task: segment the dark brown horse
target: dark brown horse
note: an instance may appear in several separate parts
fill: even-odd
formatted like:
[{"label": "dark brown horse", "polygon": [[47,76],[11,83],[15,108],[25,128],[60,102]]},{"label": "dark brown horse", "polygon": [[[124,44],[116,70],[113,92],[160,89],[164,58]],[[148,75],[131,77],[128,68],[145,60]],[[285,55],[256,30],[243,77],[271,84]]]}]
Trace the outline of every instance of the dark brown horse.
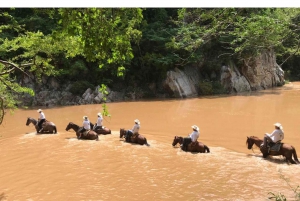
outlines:
[{"label": "dark brown horse", "polygon": [[[151,145],[147,143],[147,139],[143,136],[140,134],[138,134],[138,135],[134,137],[132,136],[128,139],[130,140],[129,142],[138,144],[142,145],[146,144],[145,145],[149,146]],[[123,129],[125,128],[120,128],[120,138],[125,138],[127,131],[128,130]]]},{"label": "dark brown horse", "polygon": [[[295,164],[299,163],[299,161],[297,157],[296,149],[292,146],[288,144],[284,143],[282,143],[282,147],[281,145],[279,152],[271,150],[268,153],[268,150],[261,146],[263,142],[263,140],[255,136],[252,136],[248,137],[247,135],[247,139],[246,144],[248,145],[248,149],[252,149],[252,148],[254,144],[258,147],[260,148],[261,153],[262,153],[264,158],[265,158],[269,155],[273,156],[277,156],[281,155],[285,157],[288,164],[288,162]],[[293,161],[292,157],[293,155],[294,159]]]},{"label": "dark brown horse", "polygon": [[[205,153],[210,153],[210,149],[205,145],[201,142],[200,142],[196,143],[196,144],[192,146],[192,143],[191,143],[187,146],[187,150],[186,151],[194,152]],[[183,137],[179,136],[175,136],[173,141],[172,146],[178,145],[177,144],[178,142],[181,146],[183,142]],[[183,151],[183,146],[182,149]]]},{"label": "dark brown horse", "polygon": [[[101,134],[106,135],[107,134],[111,134],[111,130],[109,128],[101,126],[103,127],[100,129],[95,129],[97,130],[92,129],[98,134]],[[94,128],[94,124],[92,123],[90,123],[91,128]]]},{"label": "dark brown horse", "polygon": [[95,131],[91,130],[86,134],[81,134],[78,132],[80,128],[83,128],[71,122],[70,121],[66,128],[66,132],[67,131],[71,129],[73,129],[76,133],[77,139],[85,139],[94,140],[98,141],[99,139],[98,135]]},{"label": "dark brown horse", "polygon": [[[39,133],[49,133],[53,134],[52,133],[56,134],[57,133],[57,129],[55,124],[52,122],[46,120],[42,125],[42,131]],[[34,125],[37,132],[37,134],[39,130],[38,125],[38,121],[36,119],[29,117],[28,117],[26,122],[26,126],[28,126],[31,122]]]}]

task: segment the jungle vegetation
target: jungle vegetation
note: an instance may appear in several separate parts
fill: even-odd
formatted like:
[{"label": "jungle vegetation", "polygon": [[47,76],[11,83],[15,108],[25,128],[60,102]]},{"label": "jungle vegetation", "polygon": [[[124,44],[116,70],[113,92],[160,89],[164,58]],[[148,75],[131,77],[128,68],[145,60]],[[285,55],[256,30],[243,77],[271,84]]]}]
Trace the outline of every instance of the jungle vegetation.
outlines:
[{"label": "jungle vegetation", "polygon": [[200,65],[203,72],[209,72],[220,67],[221,62],[231,60],[238,64],[250,59],[266,50],[275,50],[277,62],[287,74],[289,80],[300,80],[299,55],[300,8],[294,8],[0,8],[0,125],[4,117],[6,109],[15,109],[18,105],[16,94],[25,93],[34,96],[34,92],[31,88],[22,87],[17,81],[20,76],[29,76],[37,82],[41,80],[42,75],[53,76],[62,81],[68,80],[74,83],[73,93],[82,93],[86,86],[94,85],[109,86],[122,81],[129,87],[140,87],[141,89],[149,83],[158,81],[163,79],[167,71],[176,68],[182,68],[187,65]]}]

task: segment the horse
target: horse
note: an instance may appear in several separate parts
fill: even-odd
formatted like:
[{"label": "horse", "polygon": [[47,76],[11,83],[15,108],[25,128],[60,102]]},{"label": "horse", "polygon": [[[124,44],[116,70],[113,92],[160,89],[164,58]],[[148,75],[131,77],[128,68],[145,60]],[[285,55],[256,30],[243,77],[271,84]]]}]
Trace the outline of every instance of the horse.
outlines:
[{"label": "horse", "polygon": [[[184,150],[183,147],[180,148],[184,151],[196,152],[203,153],[210,153],[210,149],[206,145],[201,142],[197,142],[193,147],[191,144],[191,143],[187,146],[187,150]],[[178,145],[177,144],[178,142],[181,146],[183,142],[183,137],[179,136],[175,136],[173,141],[172,146]]]},{"label": "horse", "polygon": [[98,135],[95,131],[91,130],[88,131],[87,134],[81,134],[78,132],[80,128],[83,128],[71,122],[70,121],[66,128],[66,132],[67,131],[71,129],[73,129],[76,133],[77,139],[85,139],[94,140],[98,141],[99,139]]},{"label": "horse", "polygon": [[[46,120],[42,125],[42,129],[41,133],[52,133],[56,134],[57,133],[57,129],[55,124],[52,122]],[[34,125],[37,132],[38,133],[40,129],[38,127],[38,121],[36,119],[29,117],[28,117],[26,122],[26,126],[28,126],[31,122]]]},{"label": "horse", "polygon": [[[107,134],[111,134],[111,130],[109,128],[102,126],[102,129],[95,129],[97,130],[92,129],[98,134],[101,134],[106,135]],[[94,124],[90,122],[91,129],[92,128],[94,128]]]},{"label": "horse", "polygon": [[[281,155],[285,157],[287,163],[290,162],[291,164],[295,164],[299,163],[299,161],[297,157],[296,149],[292,146],[288,144],[284,143],[280,146],[280,150],[278,151],[271,150],[269,151],[262,146],[263,140],[255,136],[252,136],[248,137],[247,135],[247,139],[246,144],[248,145],[248,149],[252,149],[252,148],[254,144],[258,147],[259,147],[262,154],[263,154],[263,158],[265,158],[269,155],[273,156],[277,156]],[[292,155],[294,157],[294,161],[292,157]]]},{"label": "horse", "polygon": [[[128,142],[134,143],[142,145],[146,144],[144,145],[150,146],[150,144],[148,144],[147,139],[143,136],[140,134],[136,134],[138,135],[134,137],[132,136],[130,137]],[[120,138],[125,138],[127,131],[128,130],[123,129],[125,128],[120,128]]]}]

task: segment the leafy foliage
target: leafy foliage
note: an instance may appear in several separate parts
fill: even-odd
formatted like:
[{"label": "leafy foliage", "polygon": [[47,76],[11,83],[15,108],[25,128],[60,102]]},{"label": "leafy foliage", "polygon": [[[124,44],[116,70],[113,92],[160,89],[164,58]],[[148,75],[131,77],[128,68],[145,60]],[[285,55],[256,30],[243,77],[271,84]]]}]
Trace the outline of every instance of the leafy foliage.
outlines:
[{"label": "leafy foliage", "polygon": [[[4,59],[1,60],[0,73],[0,80],[4,85],[0,89],[2,93],[1,98],[3,99],[5,108],[11,108],[18,104],[15,99],[14,93],[27,93],[34,95],[33,90],[20,86],[13,77],[16,69],[20,71],[27,76],[31,76],[26,72],[30,72],[35,76],[30,78],[40,81],[42,75],[53,76],[74,74],[71,76],[81,75],[85,70],[87,75],[94,75],[83,60],[90,62],[98,63],[98,67],[108,69],[105,67],[116,68],[117,75],[122,76],[125,70],[124,64],[129,63],[133,56],[130,42],[137,42],[141,36],[141,32],[136,28],[142,19],[142,9],[102,8],[88,8],[76,9],[62,8],[60,9],[1,9],[0,20],[0,57]],[[82,86],[86,86],[90,83],[82,82],[76,83],[72,89],[74,93],[78,93],[82,90]],[[73,68],[68,71],[66,67],[70,60],[77,58],[81,58],[81,61],[73,61]],[[57,67],[63,62],[62,68]],[[60,57],[67,58],[64,60],[58,58]]]},{"label": "leafy foliage", "polygon": [[200,8],[192,9],[185,8],[178,11],[179,18],[176,22],[179,28],[177,34],[173,37],[172,42],[167,45],[175,50],[184,50],[189,54],[186,54],[186,60],[193,58],[198,54],[208,50],[211,44],[218,44],[219,48],[217,49],[215,57],[218,58],[221,56],[225,57],[233,57],[241,59],[250,58],[258,54],[263,50],[270,49],[278,49],[284,47],[284,42],[295,35],[293,29],[291,29],[292,21],[295,17],[299,15],[299,9],[286,9],[268,8],[264,9],[254,8],[230,8],[214,9]]},{"label": "leafy foliage", "polygon": [[[216,72],[221,62],[229,60],[239,63],[252,58],[264,50],[274,50],[277,55],[277,62],[295,79],[300,79],[300,69],[298,65],[300,57],[299,47],[300,43],[300,8],[148,8],[144,9],[138,8],[0,8],[0,97],[3,101],[3,108],[14,108],[18,104],[15,98],[17,93],[34,95],[33,90],[20,86],[16,81],[16,77],[21,75],[28,76],[39,83],[42,75],[53,76],[66,80],[74,82],[72,89],[73,94],[80,94],[89,86],[114,84],[119,81],[127,84],[129,89],[143,96],[149,88],[149,83],[156,83],[164,78],[167,71],[176,67],[181,68],[187,65],[201,67],[202,74],[208,74],[212,71]],[[215,79],[213,82],[200,85],[203,94],[213,94],[222,92],[222,87]]]},{"label": "leafy foliage", "polygon": [[131,45],[131,41],[136,42],[141,38],[141,31],[135,28],[142,21],[142,10],[138,8],[83,8],[73,9],[63,8],[58,10],[62,18],[61,18],[60,22],[66,31],[66,33],[74,37],[80,37],[79,44],[87,61],[101,61],[99,67],[103,67],[103,63],[116,65],[118,69],[118,75],[122,76],[124,72],[124,64],[130,61],[133,57]]}]

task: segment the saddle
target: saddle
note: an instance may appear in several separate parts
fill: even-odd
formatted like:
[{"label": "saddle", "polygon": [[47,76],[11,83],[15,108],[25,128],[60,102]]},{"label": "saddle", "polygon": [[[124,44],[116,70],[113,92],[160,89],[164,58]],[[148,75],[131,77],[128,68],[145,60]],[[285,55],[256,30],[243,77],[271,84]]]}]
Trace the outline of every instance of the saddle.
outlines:
[{"label": "saddle", "polygon": [[85,131],[82,133],[85,137],[88,133],[89,133],[90,129]]},{"label": "saddle", "polygon": [[198,143],[198,141],[194,141],[196,142],[191,142],[190,144],[192,147],[197,145]]},{"label": "saddle", "polygon": [[280,140],[279,142],[275,143],[270,143],[268,144],[269,148],[269,151],[274,151],[278,152],[280,149],[283,143],[282,144]]}]

